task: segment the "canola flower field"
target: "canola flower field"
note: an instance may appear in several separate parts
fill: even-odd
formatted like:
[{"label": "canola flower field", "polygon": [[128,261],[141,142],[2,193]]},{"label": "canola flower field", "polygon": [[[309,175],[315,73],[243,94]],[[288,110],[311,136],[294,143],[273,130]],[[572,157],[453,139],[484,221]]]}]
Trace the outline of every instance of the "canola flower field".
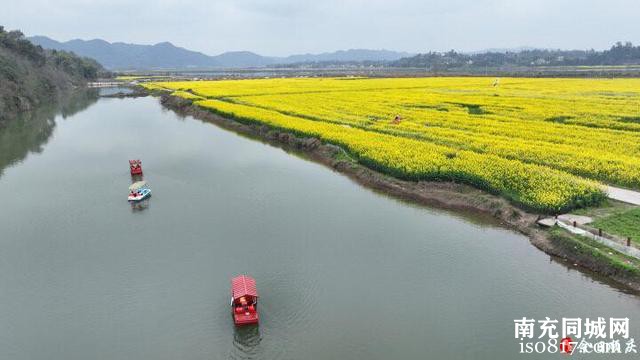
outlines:
[{"label": "canola flower field", "polygon": [[414,180],[458,181],[501,195],[527,208],[548,213],[556,213],[599,203],[605,196],[602,183],[640,190],[640,79],[544,79],[522,78],[445,77],[441,78],[322,78],[163,82],[145,83],[146,88],[169,91],[213,112],[242,121],[263,124],[300,135],[317,137],[325,142],[339,145],[360,163],[399,178]]}]

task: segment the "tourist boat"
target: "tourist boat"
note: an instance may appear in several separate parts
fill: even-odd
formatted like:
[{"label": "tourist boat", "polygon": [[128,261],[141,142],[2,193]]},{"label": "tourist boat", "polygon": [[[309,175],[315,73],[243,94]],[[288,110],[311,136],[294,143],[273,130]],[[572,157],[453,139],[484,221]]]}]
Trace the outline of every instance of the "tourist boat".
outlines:
[{"label": "tourist boat", "polygon": [[141,160],[137,159],[135,160],[129,160],[130,167],[130,171],[131,175],[142,175]]},{"label": "tourist boat", "polygon": [[240,275],[231,279],[231,302],[232,312],[234,319],[234,323],[238,326],[242,325],[257,324],[259,318],[257,308],[258,293],[254,279],[246,275]]},{"label": "tourist boat", "polygon": [[130,186],[129,189],[128,201],[139,201],[151,196],[151,191],[146,182],[147,181],[137,181]]}]

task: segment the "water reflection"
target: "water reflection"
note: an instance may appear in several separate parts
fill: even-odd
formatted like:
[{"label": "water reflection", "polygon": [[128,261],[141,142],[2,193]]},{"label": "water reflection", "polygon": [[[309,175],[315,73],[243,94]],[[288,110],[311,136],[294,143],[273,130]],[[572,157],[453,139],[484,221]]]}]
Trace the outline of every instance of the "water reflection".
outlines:
[{"label": "water reflection", "polygon": [[108,96],[122,94],[131,94],[133,91],[133,89],[124,87],[109,87],[105,88],[98,88],[99,94],[101,96]]},{"label": "water reflection", "polygon": [[259,350],[259,346],[261,341],[261,337],[258,325],[251,325],[249,326],[235,327],[234,336],[233,347],[231,351],[230,358],[235,359],[254,359],[258,358]]},{"label": "water reflection", "polygon": [[151,198],[147,198],[139,201],[130,201],[131,208],[132,212],[140,212],[145,210],[149,208],[149,199]]},{"label": "water reflection", "polygon": [[21,114],[16,118],[8,121],[4,126],[0,126],[0,177],[4,169],[20,162],[26,158],[29,153],[41,153],[44,145],[49,141],[55,127],[55,118],[58,114],[65,118],[85,109],[99,99],[97,89],[86,89],[69,94],[51,103],[38,106],[35,110]]},{"label": "water reflection", "polygon": [[143,179],[143,175],[141,174],[134,174],[132,175],[131,176],[131,182],[132,184],[138,181],[142,181]]}]

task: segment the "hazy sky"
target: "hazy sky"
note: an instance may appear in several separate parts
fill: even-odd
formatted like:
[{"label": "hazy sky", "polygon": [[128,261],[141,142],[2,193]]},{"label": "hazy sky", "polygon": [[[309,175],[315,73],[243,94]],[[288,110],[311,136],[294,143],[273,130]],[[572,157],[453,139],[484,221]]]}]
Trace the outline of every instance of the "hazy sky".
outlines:
[{"label": "hazy sky", "polygon": [[0,24],[9,29],[21,29],[26,35],[46,35],[58,40],[102,38],[106,40],[150,44],[164,41],[212,55],[231,50],[249,50],[265,55],[286,55],[294,53],[321,52],[352,48],[390,49],[417,52],[454,49],[465,50],[527,46],[551,48],[607,48],[616,41],[632,41],[640,44],[640,0],[451,0],[445,1],[423,0],[329,0],[300,1],[286,0],[0,0]]}]

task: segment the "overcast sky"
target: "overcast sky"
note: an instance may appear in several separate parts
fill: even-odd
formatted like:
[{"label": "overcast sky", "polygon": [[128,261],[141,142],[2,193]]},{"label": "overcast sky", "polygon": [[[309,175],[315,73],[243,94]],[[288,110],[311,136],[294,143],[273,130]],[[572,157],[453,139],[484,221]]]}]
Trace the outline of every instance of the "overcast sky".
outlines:
[{"label": "overcast sky", "polygon": [[19,29],[28,35],[45,35],[58,40],[101,38],[110,41],[150,44],[166,41],[212,55],[231,50],[249,50],[265,55],[286,55],[296,53],[313,53],[353,48],[385,49],[418,52],[433,50],[473,50],[527,46],[550,48],[595,49],[607,48],[616,41],[632,41],[640,44],[640,0],[323,0],[306,1],[301,0],[93,0],[0,0],[0,24],[9,29]]}]

